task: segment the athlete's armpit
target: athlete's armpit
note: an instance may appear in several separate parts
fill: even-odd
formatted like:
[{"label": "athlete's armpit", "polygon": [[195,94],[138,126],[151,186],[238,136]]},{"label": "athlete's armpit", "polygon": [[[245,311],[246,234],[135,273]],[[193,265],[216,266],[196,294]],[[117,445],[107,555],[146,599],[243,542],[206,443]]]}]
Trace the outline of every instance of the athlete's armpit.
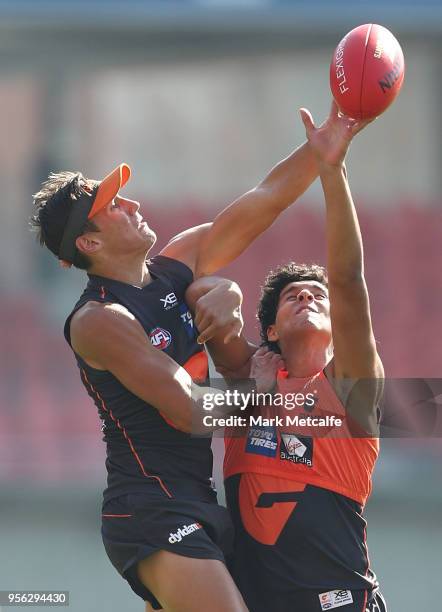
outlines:
[{"label": "athlete's armpit", "polygon": [[211,227],[212,223],[208,223],[190,228],[180,233],[172,238],[159,254],[179,261],[187,265],[195,274],[196,263],[201,243]]}]

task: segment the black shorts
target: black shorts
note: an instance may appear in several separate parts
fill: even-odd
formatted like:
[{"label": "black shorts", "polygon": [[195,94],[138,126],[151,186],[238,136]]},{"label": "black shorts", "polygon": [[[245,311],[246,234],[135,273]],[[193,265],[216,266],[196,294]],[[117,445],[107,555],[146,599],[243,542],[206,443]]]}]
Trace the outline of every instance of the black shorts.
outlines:
[{"label": "black shorts", "polygon": [[158,550],[166,550],[187,557],[225,561],[225,556],[231,552],[233,540],[233,528],[227,508],[217,505],[215,496],[187,496],[183,493],[171,499],[156,491],[144,493],[131,493],[109,500],[103,504],[102,519],[102,537],[106,551],[111,562],[117,570],[128,582],[133,591],[156,609],[162,608],[153,594],[142,584],[137,575],[137,563]]},{"label": "black shorts", "polygon": [[252,590],[249,590],[248,595],[245,599],[250,612],[321,612],[330,610],[332,612],[336,609],[339,612],[387,612],[385,600],[378,590],[373,592],[338,589],[330,591],[319,591],[307,590],[291,591],[289,595],[283,592],[268,592],[263,596],[262,592],[257,596],[253,595]]},{"label": "black shorts", "polygon": [[225,482],[226,496],[235,530],[234,550],[228,561],[228,566],[250,612],[284,612],[290,611],[315,612],[338,609],[343,612],[386,612],[385,602],[379,592],[376,577],[369,567],[365,541],[365,521],[359,512],[360,508],[356,502],[322,488],[264,475],[240,474],[229,477]]}]

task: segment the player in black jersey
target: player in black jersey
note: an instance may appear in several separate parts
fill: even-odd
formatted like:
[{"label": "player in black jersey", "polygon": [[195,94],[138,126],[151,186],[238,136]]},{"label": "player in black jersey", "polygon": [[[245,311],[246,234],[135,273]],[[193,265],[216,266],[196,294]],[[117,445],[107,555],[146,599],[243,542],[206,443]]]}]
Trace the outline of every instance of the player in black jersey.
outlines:
[{"label": "player in black jersey", "polygon": [[[66,322],[65,335],[74,352],[86,388],[101,416],[107,449],[108,486],[104,494],[102,538],[111,561],[136,592],[156,609],[223,612],[245,610],[245,605],[224,565],[224,553],[228,546],[232,528],[226,510],[218,506],[210,484],[212,461],[209,439],[191,436],[193,414],[201,408],[195,399],[203,395],[193,381],[205,379],[206,363],[183,295],[192,280],[215,272],[236,258],[277,216],[303,193],[317,175],[317,164],[307,142],[278,164],[259,185],[239,198],[217,216],[213,223],[192,228],[174,237],[156,258],[146,259],[157,238],[139,212],[139,203],[118,194],[130,177],[130,168],[123,163],[100,182],[87,179],[80,173],[65,172],[51,175],[34,198],[37,209],[33,221],[40,232],[40,240],[67,266],[73,265],[88,272],[89,283]],[[338,148],[346,137],[345,121],[333,112],[322,127]]]}]

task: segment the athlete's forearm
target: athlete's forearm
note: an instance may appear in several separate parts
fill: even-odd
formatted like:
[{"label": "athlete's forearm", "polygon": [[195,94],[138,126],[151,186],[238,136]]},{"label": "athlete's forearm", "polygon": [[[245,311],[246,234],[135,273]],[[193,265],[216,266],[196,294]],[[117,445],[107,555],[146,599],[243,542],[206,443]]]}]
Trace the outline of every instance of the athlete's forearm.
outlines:
[{"label": "athlete's forearm", "polygon": [[215,219],[212,226],[202,241],[198,252],[195,278],[210,274],[227,265],[237,257],[262,233],[275,221],[279,214],[294,202],[310,185],[318,175],[317,162],[307,142],[297,149],[288,157],[277,164],[257,187],[243,195],[220,213]]},{"label": "athlete's forearm", "polygon": [[267,193],[269,200],[266,206],[272,208],[277,215],[288,207],[300,196],[304,193],[318,175],[318,165],[315,157],[308,142],[306,142],[296,149],[286,158],[281,161],[274,167],[260,184],[257,188],[264,189]]},{"label": "athlete's forearm", "polygon": [[345,166],[331,166],[324,164],[320,168],[320,177],[324,192],[326,204],[327,264],[329,282],[335,284],[342,284],[362,280],[364,272],[362,239],[358,219],[347,179]]}]

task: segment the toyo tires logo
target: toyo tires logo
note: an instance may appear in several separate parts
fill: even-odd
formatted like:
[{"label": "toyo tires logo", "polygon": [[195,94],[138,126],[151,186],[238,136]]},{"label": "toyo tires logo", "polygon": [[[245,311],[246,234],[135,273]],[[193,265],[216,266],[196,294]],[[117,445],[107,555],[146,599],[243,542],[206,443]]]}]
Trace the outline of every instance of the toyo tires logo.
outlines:
[{"label": "toyo tires logo", "polygon": [[149,334],[149,338],[153,346],[162,350],[166,349],[170,345],[172,340],[172,336],[169,331],[159,327],[152,329]]}]

